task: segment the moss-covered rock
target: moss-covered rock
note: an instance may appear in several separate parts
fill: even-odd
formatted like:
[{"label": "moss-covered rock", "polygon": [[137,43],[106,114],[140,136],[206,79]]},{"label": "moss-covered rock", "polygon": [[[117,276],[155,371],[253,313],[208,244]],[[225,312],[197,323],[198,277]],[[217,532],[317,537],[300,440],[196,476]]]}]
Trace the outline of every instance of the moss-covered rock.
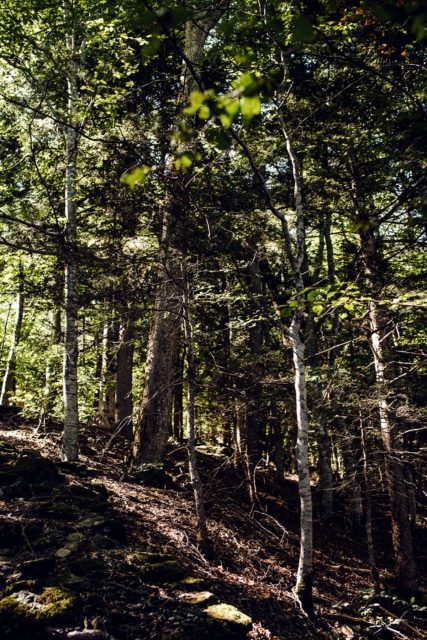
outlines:
[{"label": "moss-covered rock", "polygon": [[6,597],[14,593],[25,590],[34,590],[38,584],[36,580],[19,580],[9,584],[5,587],[4,594]]},{"label": "moss-covered rock", "polygon": [[5,597],[0,600],[0,623],[6,624],[15,623],[18,627],[22,627],[26,628],[30,625],[44,624],[68,624],[74,622],[78,611],[78,596],[70,592],[57,587],[49,587],[44,589],[41,594],[36,594],[28,590],[21,590]]},{"label": "moss-covered rock", "polygon": [[236,637],[234,638],[244,637],[248,632],[252,624],[252,619],[234,606],[224,603],[210,605],[205,611],[210,618],[221,624],[229,637]]}]

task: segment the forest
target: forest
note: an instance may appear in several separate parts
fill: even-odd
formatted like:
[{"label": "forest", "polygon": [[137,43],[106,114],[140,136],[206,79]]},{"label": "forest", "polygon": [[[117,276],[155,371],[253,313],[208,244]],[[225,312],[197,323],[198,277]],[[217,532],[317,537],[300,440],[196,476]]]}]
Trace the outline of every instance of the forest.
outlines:
[{"label": "forest", "polygon": [[[184,450],[195,512],[194,545],[206,559],[215,557],[214,532],[206,504],[206,459],[222,459],[242,481],[238,490],[250,518],[266,511],[259,478],[283,493],[292,478],[298,494],[298,555],[293,571],[293,597],[309,621],[316,613],[316,526],[329,527],[332,538],[337,512],[366,549],[366,584],[378,595],[384,591],[377,524],[379,504],[386,522],[382,534],[390,541],[390,589],[401,601],[420,608],[427,604],[422,563],[416,548],[427,528],[426,454],[427,450],[427,101],[427,8],[423,0],[348,1],[210,0],[167,2],[152,0],[1,0],[0,19],[0,419],[31,425],[29,444],[55,431],[55,458],[73,469],[88,451],[99,455],[97,441],[117,452],[116,465],[143,485],[168,489],[170,450]],[[387,626],[388,637],[426,637],[398,627]]]}]

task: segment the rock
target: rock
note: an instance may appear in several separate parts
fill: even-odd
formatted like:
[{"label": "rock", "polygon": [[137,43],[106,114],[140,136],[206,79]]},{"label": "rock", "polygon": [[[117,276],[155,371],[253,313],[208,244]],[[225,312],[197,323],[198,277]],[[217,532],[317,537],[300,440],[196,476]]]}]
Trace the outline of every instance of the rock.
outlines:
[{"label": "rock", "polygon": [[212,593],[208,591],[203,591],[201,592],[197,592],[181,594],[180,599],[187,604],[198,606],[210,604],[218,604],[218,598]]},{"label": "rock", "polygon": [[19,633],[22,629],[22,637],[26,637],[30,627],[36,629],[43,629],[46,623],[54,624],[69,623],[74,623],[78,612],[78,596],[57,587],[47,587],[40,595],[26,590],[17,592],[0,600],[0,624],[11,624],[18,629],[17,637],[21,637]]},{"label": "rock", "polygon": [[252,619],[248,616],[240,611],[235,607],[228,604],[222,603],[209,606],[205,611],[209,617],[223,625],[227,632],[232,634],[232,636],[237,637],[246,635],[252,625]]}]

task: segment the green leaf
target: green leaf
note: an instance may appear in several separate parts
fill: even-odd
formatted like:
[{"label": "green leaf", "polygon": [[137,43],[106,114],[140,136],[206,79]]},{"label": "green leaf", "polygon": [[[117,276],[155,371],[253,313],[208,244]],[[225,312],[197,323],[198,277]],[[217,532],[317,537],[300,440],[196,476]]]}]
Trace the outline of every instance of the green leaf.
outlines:
[{"label": "green leaf", "polygon": [[201,159],[201,155],[199,153],[185,152],[180,157],[176,159],[175,164],[176,169],[181,169],[186,170],[192,166],[193,162]]},{"label": "green leaf", "polygon": [[205,104],[201,106],[198,114],[199,118],[203,120],[207,120],[210,118],[211,114],[211,113],[210,109],[208,105]]},{"label": "green leaf", "polygon": [[243,116],[245,120],[251,120],[255,116],[260,114],[261,110],[261,101],[259,96],[245,96],[241,98],[240,105],[240,109]]},{"label": "green leaf", "polygon": [[321,315],[322,314],[324,310],[324,306],[321,304],[317,303],[312,306],[313,313],[317,315]]},{"label": "green leaf", "polygon": [[212,92],[193,91],[190,95],[190,105],[183,110],[185,114],[189,114],[190,115],[196,113],[201,107],[209,98],[212,94]]},{"label": "green leaf", "polygon": [[127,173],[122,176],[121,181],[129,185],[130,189],[134,189],[137,184],[143,184],[146,182],[148,173],[152,171],[151,167],[147,165],[142,165]]}]

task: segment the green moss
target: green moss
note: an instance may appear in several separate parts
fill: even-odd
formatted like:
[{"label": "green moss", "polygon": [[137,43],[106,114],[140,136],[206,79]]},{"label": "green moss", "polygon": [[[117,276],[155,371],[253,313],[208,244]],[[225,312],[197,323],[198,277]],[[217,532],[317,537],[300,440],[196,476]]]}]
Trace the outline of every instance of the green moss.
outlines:
[{"label": "green moss", "polygon": [[0,600],[0,620],[13,620],[19,624],[23,625],[41,622],[51,624],[64,624],[73,622],[78,609],[78,596],[56,587],[50,587],[43,590],[42,595],[36,595],[26,591],[22,591],[18,592],[14,595],[7,596]]},{"label": "green moss", "polygon": [[34,590],[37,584],[37,580],[20,580],[6,586],[4,592],[6,597],[7,596],[22,590]]},{"label": "green moss", "polygon": [[172,555],[159,553],[139,552],[135,553],[131,554],[127,558],[132,562],[138,564],[156,564],[168,561],[173,561],[174,559]]},{"label": "green moss", "polygon": [[76,613],[78,602],[78,596],[68,591],[65,591],[57,587],[50,587],[45,589],[39,599],[39,603],[44,607],[36,612],[39,612],[38,619],[51,622],[65,622],[72,621]]},{"label": "green moss", "polygon": [[219,621],[236,625],[247,627],[252,624],[252,619],[248,616],[240,611],[234,606],[223,603],[215,605],[211,605],[206,609],[206,613],[212,618]]}]

